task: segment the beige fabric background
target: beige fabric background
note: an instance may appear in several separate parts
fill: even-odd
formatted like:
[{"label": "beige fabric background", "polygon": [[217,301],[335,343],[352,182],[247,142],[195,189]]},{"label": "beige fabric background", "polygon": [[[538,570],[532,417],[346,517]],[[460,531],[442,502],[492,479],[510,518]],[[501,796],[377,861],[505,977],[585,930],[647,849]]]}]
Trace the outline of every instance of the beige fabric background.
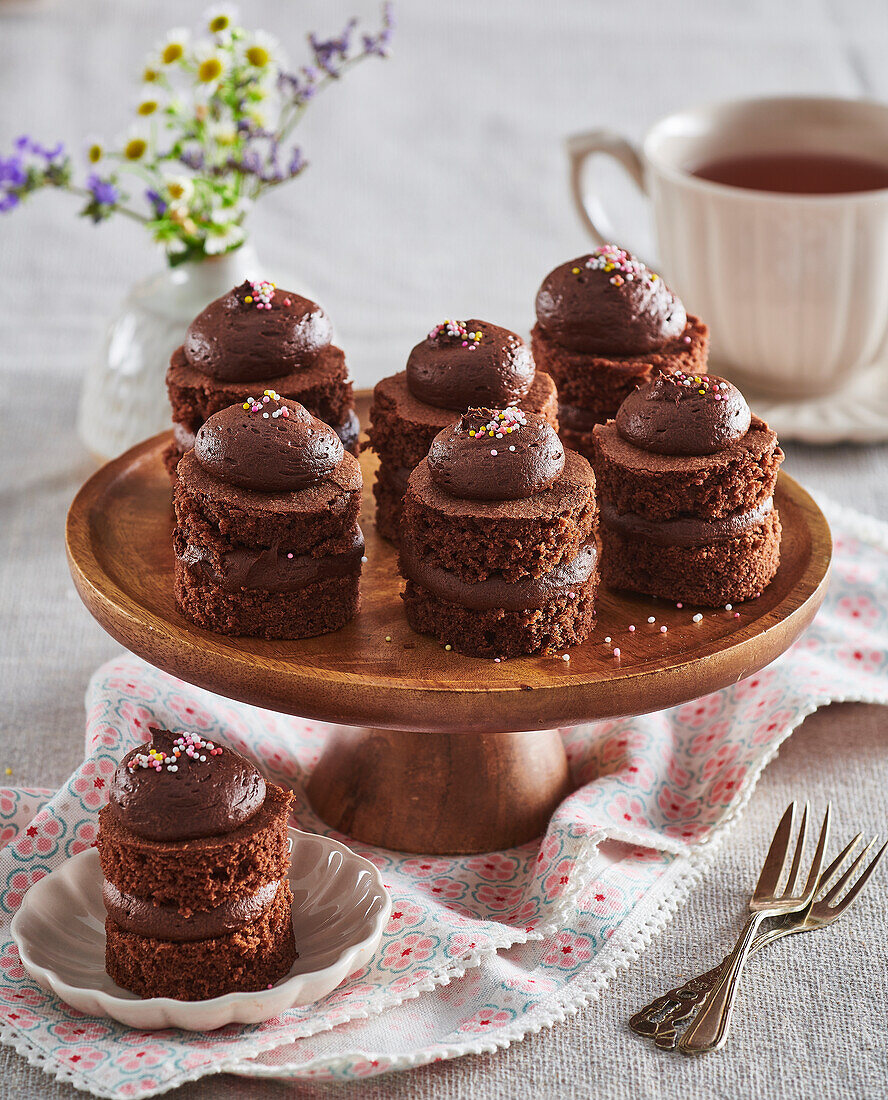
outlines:
[{"label": "beige fabric background", "polygon": [[[888,10],[880,0],[797,2],[699,0],[621,5],[588,0],[453,2],[401,0],[398,55],[355,74],[316,109],[304,134],[313,167],[291,190],[272,197],[254,220],[260,253],[302,270],[333,316],[358,378],[367,382],[401,366],[407,349],[440,313],[480,315],[526,330],[535,287],[547,269],[585,245],[567,201],[560,138],[565,132],[604,122],[638,135],[657,114],[696,99],[779,91],[887,95]],[[877,707],[843,706],[820,712],[795,733],[766,773],[718,863],[659,939],[596,1003],[563,1024],[495,1055],[468,1058],[351,1086],[310,1086],[212,1078],[179,1091],[189,1098],[302,1097],[505,1100],[512,1097],[705,1098],[881,1097],[888,1095],[888,927],[885,876],[873,883],[850,918],[824,933],[778,945],[752,966],[730,1046],[723,1053],[692,1062],[651,1050],[625,1029],[626,1015],[691,971],[708,966],[727,949],[778,814],[793,795],[835,801],[837,837],[888,829],[888,716]],[[62,540],[65,509],[92,465],[72,431],[78,382],[99,340],[103,320],[131,281],[159,263],[131,226],[114,224],[97,231],[73,218],[65,197],[46,195],[0,223],[0,769],[9,765],[15,785],[52,786],[68,775],[82,754],[82,696],[90,672],[117,649],[81,606],[67,576]],[[169,26],[198,19],[204,1],[0,0],[0,147],[24,129],[46,139],[121,128],[140,53]],[[788,446],[786,469],[809,487],[888,519],[888,448]],[[255,0],[249,18],[296,44],[298,27],[334,30],[353,9],[372,19],[370,0],[315,0],[290,6]],[[0,1051],[0,1099],[75,1096],[4,1047]],[[644,246],[639,209],[629,196],[619,202]]]}]

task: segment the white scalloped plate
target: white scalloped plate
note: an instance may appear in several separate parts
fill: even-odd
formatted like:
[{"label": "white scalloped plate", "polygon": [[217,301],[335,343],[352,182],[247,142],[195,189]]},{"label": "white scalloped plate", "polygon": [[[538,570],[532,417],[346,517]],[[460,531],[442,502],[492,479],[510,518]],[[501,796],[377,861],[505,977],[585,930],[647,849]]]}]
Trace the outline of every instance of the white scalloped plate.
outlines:
[{"label": "white scalloped plate", "polygon": [[299,956],[287,976],[270,989],[253,992],[237,992],[204,1001],[180,1001],[168,998],[142,999],[116,985],[104,970],[105,912],[101,895],[102,875],[97,851],[92,848],[75,856],[30,888],[12,922],[12,933],[24,966],[33,979],[76,1009],[92,1016],[109,1017],[132,1028],[149,1029],[176,1027],[192,1031],[209,1031],[231,1023],[259,1023],[295,1006],[313,1003],[328,994],[370,959],[378,947],[391,910],[391,901],[376,867],[335,840],[289,828],[292,849],[289,879],[293,895],[293,922]]}]

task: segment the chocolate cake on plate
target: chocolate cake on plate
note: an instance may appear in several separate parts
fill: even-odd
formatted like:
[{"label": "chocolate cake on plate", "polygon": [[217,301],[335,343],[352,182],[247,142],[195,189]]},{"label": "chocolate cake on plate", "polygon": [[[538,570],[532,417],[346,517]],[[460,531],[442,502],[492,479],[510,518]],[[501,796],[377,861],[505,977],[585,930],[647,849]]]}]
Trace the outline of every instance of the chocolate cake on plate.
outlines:
[{"label": "chocolate cake on plate", "polygon": [[117,984],[145,998],[168,997],[183,1000],[202,1000],[232,992],[266,989],[288,974],[297,955],[292,927],[287,824],[292,793],[267,782],[253,764],[235,752],[193,733],[154,729],[151,741],[128,752],[114,773],[107,805],[100,812],[97,845],[104,877],[103,898],[106,910],[106,970]]},{"label": "chocolate cake on plate", "polygon": [[614,420],[594,429],[594,460],[601,511],[602,577],[609,586],[706,606],[717,606],[753,598],[773,579],[779,565],[781,525],[773,497],[779,467],[784,457],[775,433],[760,418],[752,416],[744,397],[730,382],[712,375],[662,374],[627,397]]},{"label": "chocolate cake on plate", "polygon": [[265,393],[213,414],[198,431],[194,447],[179,460],[174,497],[175,593],[180,611],[197,625],[223,634],[285,639],[307,638],[339,629],[357,613],[364,542],[358,522],[362,482],[359,462],[343,448],[336,433],[301,406],[268,389]]},{"label": "chocolate cake on plate", "polygon": [[543,417],[512,407],[502,410],[470,409],[458,422],[437,434],[428,455],[411,474],[405,499],[399,565],[407,584],[403,595],[408,622],[415,631],[432,635],[461,654],[499,658],[556,651],[582,642],[594,626],[597,567],[595,477],[586,459],[564,448],[550,423]]}]

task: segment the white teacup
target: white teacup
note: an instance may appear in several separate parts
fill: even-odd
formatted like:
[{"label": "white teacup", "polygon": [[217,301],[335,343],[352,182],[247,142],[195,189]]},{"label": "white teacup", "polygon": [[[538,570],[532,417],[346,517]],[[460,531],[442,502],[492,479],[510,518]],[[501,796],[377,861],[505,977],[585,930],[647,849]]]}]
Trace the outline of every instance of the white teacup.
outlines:
[{"label": "white teacup", "polygon": [[617,159],[652,203],[661,272],[688,308],[710,324],[714,365],[763,394],[803,397],[835,392],[853,376],[888,358],[888,189],[822,194],[795,194],[751,189],[708,181],[691,173],[702,165],[725,158],[782,153],[816,154],[859,158],[888,165],[888,106],[873,102],[811,97],[781,97],[730,102],[683,111],[660,120],[645,136],[640,151],[614,132],[598,130],[568,138],[573,193],[580,214],[598,245],[610,240],[631,248],[624,237],[610,228],[592,177],[590,194],[584,190],[583,165],[592,154],[605,153]]}]

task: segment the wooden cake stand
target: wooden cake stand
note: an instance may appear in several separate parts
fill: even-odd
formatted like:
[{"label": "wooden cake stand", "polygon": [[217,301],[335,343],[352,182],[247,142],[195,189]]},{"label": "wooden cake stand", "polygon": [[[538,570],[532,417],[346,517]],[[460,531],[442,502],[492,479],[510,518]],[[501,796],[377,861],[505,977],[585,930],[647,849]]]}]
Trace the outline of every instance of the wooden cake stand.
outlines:
[{"label": "wooden cake stand", "polygon": [[76,588],[90,612],[115,639],[153,665],[221,695],[285,713],[351,726],[334,730],[309,783],[308,794],[317,813],[332,826],[360,840],[391,849],[432,853],[488,851],[522,843],[542,833],[553,810],[569,789],[568,765],[557,727],[668,708],[732,684],[772,662],[803,632],[824,600],[832,541],[825,519],[809,495],[789,477],[781,473],[775,497],[783,525],[781,567],[762,597],[732,611],[704,609],[701,622],[691,621],[696,609],[602,589],[595,633],[564,662],[560,656],[494,661],[463,657],[410,630],[402,613],[395,549],[375,535],[372,490],[376,460],[368,451],[362,459],[365,482],[363,528],[367,544],[360,616],[337,633],[295,642],[223,637],[197,628],[179,614],[174,603],[171,492],[160,457],[171,436],[164,434],[145,441],[106,465],[85,483],[71,506],[67,522],[67,556]]}]

